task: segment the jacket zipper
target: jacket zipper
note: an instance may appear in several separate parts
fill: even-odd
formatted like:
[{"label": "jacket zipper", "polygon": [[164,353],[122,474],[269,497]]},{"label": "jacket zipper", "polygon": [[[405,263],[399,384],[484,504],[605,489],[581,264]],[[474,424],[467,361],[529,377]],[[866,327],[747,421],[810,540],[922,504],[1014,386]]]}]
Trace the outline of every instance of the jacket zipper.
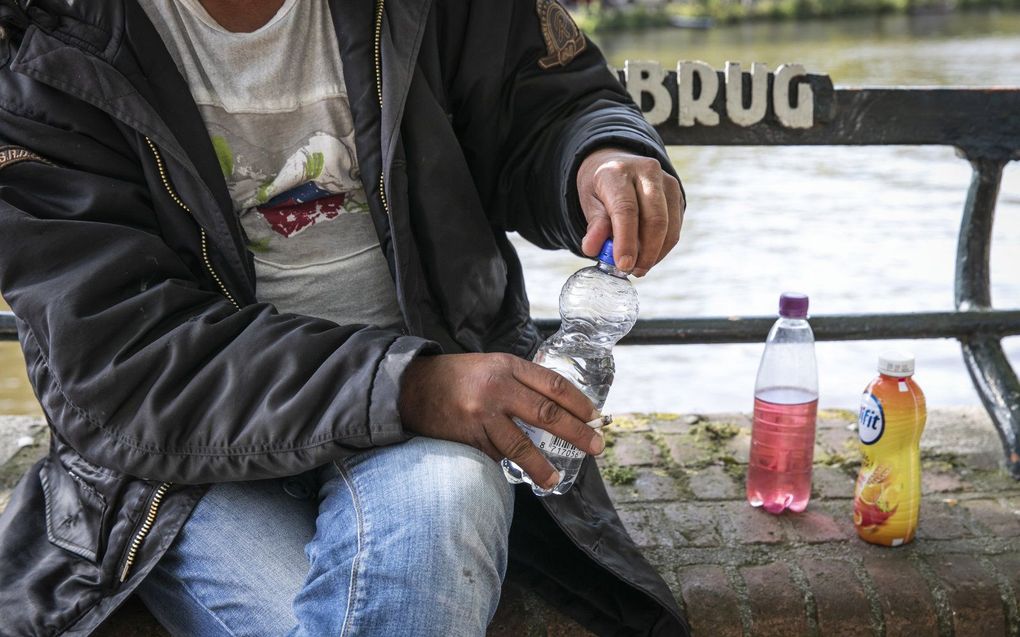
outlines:
[{"label": "jacket zipper", "polygon": [[[151,497],[144,521],[132,538],[119,575],[119,581],[123,583],[128,577],[130,570],[136,559],[138,550],[152,528],[165,495],[173,484],[169,482],[162,482],[155,490]],[[151,151],[157,165],[161,181],[167,193],[176,204],[194,218],[191,210],[181,199],[171,186],[162,157],[154,143],[146,135],[145,140]],[[207,235],[205,229],[199,225],[201,240],[201,251],[204,264],[210,274],[223,294],[235,308],[240,309],[240,307],[223,283],[222,279],[214,269],[209,256]]]},{"label": "jacket zipper", "polygon": [[[192,211],[180,198],[171,186],[162,157],[154,143],[146,135],[145,140],[154,156],[162,183],[168,194],[175,203],[194,218]],[[214,270],[209,255],[207,234],[204,228],[199,225],[201,244],[201,254],[205,266],[222,293],[237,310],[242,309],[227,289],[218,273]]]},{"label": "jacket zipper", "polygon": [[158,511],[165,495],[171,486],[170,482],[162,482],[155,490],[151,497],[146,515],[142,524],[132,539],[120,571],[119,581],[123,583],[127,578],[131,567],[135,561],[140,546],[153,527]]},{"label": "jacket zipper", "polygon": [[[171,486],[170,482],[163,482],[156,489],[150,501],[146,516],[141,526],[132,539],[120,573],[120,582],[125,582],[142,543],[151,530],[164,497]],[[375,21],[374,54],[376,90],[380,110],[382,107],[381,60],[381,32],[385,0],[377,0]],[[193,217],[192,211],[180,198],[171,186],[162,157],[154,143],[146,135],[145,140],[151,151],[156,162],[161,181],[167,193],[175,203]],[[228,290],[220,277],[213,267],[209,256],[207,235],[205,229],[199,225],[201,240],[201,251],[204,265],[225,297],[239,310],[240,307]],[[388,216],[390,211],[385,194],[385,178],[384,171],[381,166],[379,187],[381,203]]]},{"label": "jacket zipper", "polygon": [[[377,98],[381,113],[383,103],[381,77],[381,33],[384,14],[384,8],[385,0],[377,0],[376,5],[375,25],[374,34],[374,64]],[[380,157],[380,168],[379,189],[380,199],[386,215],[389,216],[390,212],[385,193],[385,187],[384,158]]]}]

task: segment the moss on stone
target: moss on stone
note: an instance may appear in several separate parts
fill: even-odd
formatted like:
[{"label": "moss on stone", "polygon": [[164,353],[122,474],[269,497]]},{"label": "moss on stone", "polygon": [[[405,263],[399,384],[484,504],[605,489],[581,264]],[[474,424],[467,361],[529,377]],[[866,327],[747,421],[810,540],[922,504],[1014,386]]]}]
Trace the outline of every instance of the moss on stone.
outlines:
[{"label": "moss on stone", "polygon": [[827,466],[840,469],[856,468],[861,459],[859,452],[855,451],[844,453],[833,453],[823,452],[815,456],[814,461],[815,465]]},{"label": "moss on stone", "polygon": [[656,448],[658,452],[658,458],[657,465],[667,467],[673,464],[668,444],[665,439],[661,434],[656,434],[652,432],[647,432],[644,437],[651,442]]},{"label": "moss on stone", "polygon": [[954,473],[961,468],[966,467],[967,463],[957,454],[952,452],[944,452],[921,449],[921,460],[922,470],[927,471],[938,471],[950,473]]},{"label": "moss on stone", "polygon": [[682,416],[679,414],[668,412],[653,412],[648,415],[650,419],[658,421],[668,421],[679,420]]},{"label": "moss on stone", "polygon": [[602,474],[606,481],[615,486],[619,486],[633,484],[637,478],[637,473],[633,468],[614,465],[608,465],[602,469]]},{"label": "moss on stone", "polygon": [[727,422],[708,421],[696,424],[691,427],[689,433],[696,440],[700,442],[717,443],[736,437],[741,431],[741,427],[735,424]]},{"label": "moss on stone", "polygon": [[717,458],[717,464],[721,465],[724,473],[736,482],[741,483],[746,479],[746,465],[740,463],[737,459],[730,455],[724,455]]},{"label": "moss on stone", "polygon": [[650,422],[649,416],[638,414],[628,414],[624,415],[614,415],[611,425],[612,426],[622,430],[629,431],[646,428]]},{"label": "moss on stone", "polygon": [[852,423],[858,421],[858,414],[852,410],[844,409],[824,409],[818,411],[818,418],[826,420],[838,420]]}]

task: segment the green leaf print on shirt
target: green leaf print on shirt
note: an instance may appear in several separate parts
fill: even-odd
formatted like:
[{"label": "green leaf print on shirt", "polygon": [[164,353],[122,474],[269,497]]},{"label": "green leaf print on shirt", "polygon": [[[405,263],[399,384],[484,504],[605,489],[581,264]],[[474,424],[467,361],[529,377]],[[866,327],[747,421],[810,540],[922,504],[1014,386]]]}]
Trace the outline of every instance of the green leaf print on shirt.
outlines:
[{"label": "green leaf print on shirt", "polygon": [[228,142],[224,137],[213,135],[211,140],[224,177],[229,179],[233,174],[233,154]]},{"label": "green leaf print on shirt", "polygon": [[304,167],[304,177],[306,181],[313,181],[320,176],[324,167],[324,154],[321,152],[312,152],[306,159]]},{"label": "green leaf print on shirt", "polygon": [[367,202],[362,202],[351,199],[344,204],[344,210],[350,213],[366,213],[370,211],[370,208]]},{"label": "green leaf print on shirt", "polygon": [[255,253],[266,253],[270,251],[270,245],[269,247],[270,238],[264,238],[249,240],[247,246],[249,250]]},{"label": "green leaf print on shirt", "polygon": [[256,195],[256,204],[261,205],[265,203],[269,200],[269,190],[273,184],[273,180],[267,180],[258,187]]}]

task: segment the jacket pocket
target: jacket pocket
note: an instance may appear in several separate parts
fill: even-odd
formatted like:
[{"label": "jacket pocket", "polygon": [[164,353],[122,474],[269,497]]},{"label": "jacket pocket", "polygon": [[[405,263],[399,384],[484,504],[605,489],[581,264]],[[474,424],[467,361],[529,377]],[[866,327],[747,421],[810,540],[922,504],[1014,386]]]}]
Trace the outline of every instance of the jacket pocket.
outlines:
[{"label": "jacket pocket", "polygon": [[48,538],[51,543],[91,562],[98,563],[102,525],[107,509],[107,499],[81,476],[47,457],[39,471],[45,502],[46,529]]}]

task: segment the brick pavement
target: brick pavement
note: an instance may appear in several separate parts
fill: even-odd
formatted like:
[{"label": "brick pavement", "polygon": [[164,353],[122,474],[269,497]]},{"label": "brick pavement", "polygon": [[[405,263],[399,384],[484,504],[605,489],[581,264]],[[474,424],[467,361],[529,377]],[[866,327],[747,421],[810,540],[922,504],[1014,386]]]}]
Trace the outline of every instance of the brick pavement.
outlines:
[{"label": "brick pavement", "polygon": [[[609,448],[599,461],[610,481],[609,488],[628,530],[664,576],[690,620],[696,637],[831,635],[1020,637],[1020,485],[998,467],[999,442],[991,425],[980,409],[934,410],[922,441],[923,500],[917,541],[893,550],[858,541],[851,523],[851,497],[857,459],[852,413],[838,410],[820,412],[811,505],[805,513],[775,517],[747,506],[743,498],[743,478],[748,455],[750,422],[745,414],[690,415],[654,414],[620,416],[608,434]],[[489,636],[538,635],[573,637],[590,634],[549,608],[533,594],[509,582]],[[135,606],[119,614],[102,634],[111,637],[156,637],[165,634],[147,622],[144,610]],[[0,469],[0,507],[6,500],[5,488],[40,447],[27,447]]]},{"label": "brick pavement", "polygon": [[794,635],[935,635],[963,637],[1020,636],[1020,485],[999,468],[1000,445],[994,429],[979,409],[933,411],[922,442],[923,496],[918,540],[894,550],[867,544],[857,538],[852,525],[852,489],[858,460],[853,414],[842,410],[821,411],[818,427],[812,500],[805,513],[776,516],[749,507],[743,499],[743,482],[749,450],[750,422],[745,414],[685,416],[663,414],[621,417],[601,463],[604,468],[627,467],[629,472],[609,487],[626,525],[652,561],[679,588],[673,592],[685,607],[696,636],[735,635],[789,636]]}]

